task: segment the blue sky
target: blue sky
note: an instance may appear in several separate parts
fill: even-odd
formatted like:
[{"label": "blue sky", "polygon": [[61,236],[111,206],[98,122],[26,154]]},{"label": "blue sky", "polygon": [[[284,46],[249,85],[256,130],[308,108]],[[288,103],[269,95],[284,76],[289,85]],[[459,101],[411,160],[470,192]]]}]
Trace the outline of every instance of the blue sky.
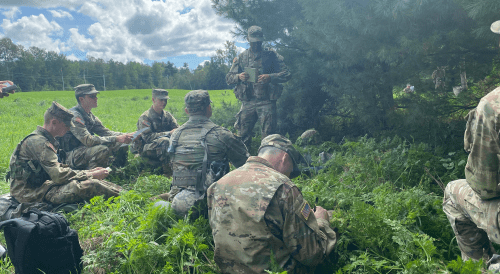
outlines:
[{"label": "blue sky", "polygon": [[70,60],[82,60],[90,56],[103,59],[107,61],[111,59],[122,62],[136,61],[150,64],[155,61],[171,61],[179,68],[186,62],[192,70],[213,55],[216,49],[222,48],[226,40],[235,41],[240,51],[248,46],[242,37],[234,38],[231,33],[235,26],[233,22],[216,15],[209,0],[99,0],[2,0],[0,7],[0,37],[9,37],[16,43],[27,47],[33,46],[65,54]]}]

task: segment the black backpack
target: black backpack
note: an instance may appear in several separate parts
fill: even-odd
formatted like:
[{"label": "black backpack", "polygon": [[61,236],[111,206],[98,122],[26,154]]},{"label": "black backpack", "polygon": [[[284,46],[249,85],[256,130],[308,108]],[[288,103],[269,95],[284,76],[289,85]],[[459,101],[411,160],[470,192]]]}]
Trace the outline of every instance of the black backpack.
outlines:
[{"label": "black backpack", "polygon": [[52,213],[35,209],[31,209],[20,218],[13,219],[0,222],[0,229],[4,228],[4,233],[7,244],[7,252],[15,268],[16,274],[46,273],[57,274],[80,273],[82,269],[81,257],[83,256],[83,251],[80,246],[77,233],[75,230],[69,228],[69,225],[65,217],[57,213]]}]

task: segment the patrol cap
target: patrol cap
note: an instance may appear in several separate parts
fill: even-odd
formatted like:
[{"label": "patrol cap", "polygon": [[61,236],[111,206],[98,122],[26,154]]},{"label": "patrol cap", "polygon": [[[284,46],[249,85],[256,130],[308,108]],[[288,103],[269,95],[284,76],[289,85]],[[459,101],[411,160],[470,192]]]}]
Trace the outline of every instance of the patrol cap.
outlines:
[{"label": "patrol cap", "polygon": [[500,34],[500,20],[497,20],[499,21],[495,21],[494,24],[493,22],[490,28],[492,32],[499,34]]},{"label": "patrol cap", "polygon": [[262,28],[258,26],[251,26],[248,30],[248,41],[250,42],[254,42],[263,41],[263,35]]},{"label": "patrol cap", "polygon": [[161,99],[169,99],[168,92],[168,90],[162,89],[153,89],[152,94],[152,98]]},{"label": "patrol cap", "polygon": [[74,126],[72,122],[73,114],[72,112],[71,112],[63,106],[58,103],[54,101],[53,101],[51,106],[45,111],[56,117],[61,121],[68,127],[70,127]]},{"label": "patrol cap", "polygon": [[208,91],[204,90],[194,90],[187,93],[184,99],[186,108],[191,112],[196,112],[200,111],[211,103],[210,97]]},{"label": "patrol cap", "polygon": [[93,84],[82,84],[75,87],[74,86],[75,91],[75,95],[90,95],[99,93],[100,92],[96,90]]},{"label": "patrol cap", "polygon": [[303,156],[295,149],[290,140],[283,136],[279,134],[273,134],[268,136],[263,139],[259,148],[259,152],[263,147],[271,146],[279,149],[286,152],[292,159],[293,163],[293,170],[290,175],[290,178],[294,178],[298,176],[301,172],[298,165]]}]

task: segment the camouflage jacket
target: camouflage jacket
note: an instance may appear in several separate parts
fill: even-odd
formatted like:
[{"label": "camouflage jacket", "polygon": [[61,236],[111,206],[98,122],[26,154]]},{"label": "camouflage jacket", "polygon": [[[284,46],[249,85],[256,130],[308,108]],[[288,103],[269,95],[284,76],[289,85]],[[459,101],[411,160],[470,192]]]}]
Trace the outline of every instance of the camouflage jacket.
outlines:
[{"label": "camouflage jacket", "polygon": [[[276,100],[280,97],[282,90],[282,86],[279,84],[288,81],[291,77],[291,75],[283,60],[283,57],[271,49],[264,49],[255,55],[250,49],[247,49],[237,57],[233,61],[232,67],[226,76],[226,81],[228,85],[236,85],[234,92],[237,98],[242,101],[259,100],[259,101]],[[245,71],[245,68],[253,68],[257,69],[256,76],[269,73],[271,80],[268,84],[245,82],[241,81],[238,77],[239,74]]]},{"label": "camouflage jacket", "polygon": [[137,125],[137,130],[140,130],[144,128],[148,127],[152,130],[149,132],[145,132],[141,134],[141,138],[144,140],[145,144],[150,143],[155,139],[168,133],[173,129],[178,128],[179,126],[176,120],[169,112],[163,111],[162,115],[159,115],[152,107],[143,113],[139,118]]},{"label": "camouflage jacket", "polygon": [[500,88],[497,88],[482,98],[477,107],[466,116],[467,124],[464,139],[464,149],[468,152],[470,152],[465,169],[466,180],[473,190],[483,199],[488,199],[500,197],[499,175],[500,167],[500,143],[499,139],[500,123],[499,114],[500,116]]},{"label": "camouflage jacket", "polygon": [[[54,185],[64,185],[68,183],[72,180],[84,180],[89,179],[85,171],[76,171],[66,166],[59,163],[57,153],[58,142],[43,127],[37,127],[37,129],[26,138],[17,146],[12,155],[10,161],[10,169],[12,173],[10,176],[10,189],[11,195],[21,203],[28,202],[42,202],[47,191]],[[37,168],[42,173],[47,174],[49,180],[38,183],[33,183],[32,179],[37,179],[31,175]]]},{"label": "camouflage jacket", "polygon": [[228,130],[220,126],[217,126],[208,118],[202,115],[191,115],[189,120],[175,131],[181,130],[178,142],[175,146],[175,151],[172,157],[172,168],[174,171],[179,170],[190,170],[201,169],[205,152],[200,142],[200,133],[202,128],[206,128],[209,124],[215,126],[206,136],[206,141],[208,148],[208,163],[215,161],[230,161],[234,166],[239,167],[244,164],[249,155],[245,146],[241,140]]},{"label": "camouflage jacket", "polygon": [[92,147],[98,145],[112,145],[116,143],[116,136],[120,135],[123,133],[112,131],[103,126],[102,122],[91,112],[87,114],[85,111],[79,104],[69,110],[74,114],[72,121],[74,125],[62,139],[62,148],[67,152],[83,145],[88,147]]},{"label": "camouflage jacket", "polygon": [[336,242],[336,236],[326,220],[315,218],[312,208],[303,198],[297,187],[284,175],[274,170],[269,162],[262,158],[253,156],[249,158],[244,166],[232,171],[211,186],[207,192],[208,197],[209,219],[215,244],[214,259],[223,273],[264,273],[269,267],[271,251],[274,253],[277,263],[289,273],[307,273],[324,259],[332,250]]}]

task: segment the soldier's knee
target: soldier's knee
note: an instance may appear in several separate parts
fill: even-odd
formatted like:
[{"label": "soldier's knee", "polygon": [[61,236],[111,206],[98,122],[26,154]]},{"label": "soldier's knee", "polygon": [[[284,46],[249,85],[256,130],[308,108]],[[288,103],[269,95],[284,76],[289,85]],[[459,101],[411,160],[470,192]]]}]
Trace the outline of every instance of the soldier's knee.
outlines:
[{"label": "soldier's knee", "polygon": [[195,192],[191,190],[185,189],[181,191],[173,198],[172,203],[172,208],[176,215],[181,216],[187,216],[191,208],[195,203],[196,199],[195,198]]}]

